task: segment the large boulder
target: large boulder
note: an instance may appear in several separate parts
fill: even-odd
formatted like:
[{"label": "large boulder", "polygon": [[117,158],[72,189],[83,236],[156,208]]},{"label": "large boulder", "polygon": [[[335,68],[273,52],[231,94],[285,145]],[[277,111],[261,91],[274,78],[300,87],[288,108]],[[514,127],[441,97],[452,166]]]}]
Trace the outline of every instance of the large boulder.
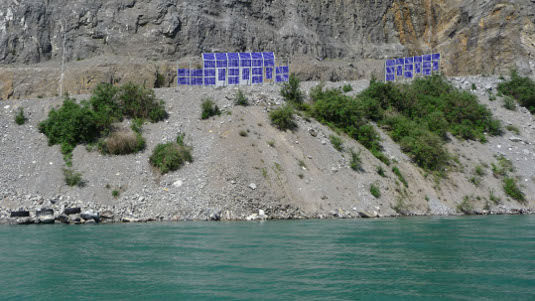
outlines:
[{"label": "large boulder", "polygon": [[100,220],[100,218],[99,213],[93,210],[86,210],[80,215],[82,219],[87,220],[94,220],[95,222],[99,222]]},{"label": "large boulder", "polygon": [[81,208],[79,207],[74,207],[72,208],[65,208],[64,210],[64,214],[68,215],[77,214],[81,213]]},{"label": "large boulder", "polygon": [[30,212],[29,211],[21,210],[19,211],[12,211],[10,214],[11,217],[28,217],[30,216]]},{"label": "large boulder", "polygon": [[35,223],[35,221],[32,217],[26,216],[28,217],[21,217],[16,220],[16,223],[20,225],[24,225],[33,224]]}]

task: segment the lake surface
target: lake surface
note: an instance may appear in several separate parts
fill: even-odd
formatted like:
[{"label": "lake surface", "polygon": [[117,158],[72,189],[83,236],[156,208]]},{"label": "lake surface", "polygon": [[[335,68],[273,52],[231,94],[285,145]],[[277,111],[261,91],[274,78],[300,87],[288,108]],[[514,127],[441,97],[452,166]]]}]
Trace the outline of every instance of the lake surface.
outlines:
[{"label": "lake surface", "polygon": [[55,299],[190,300],[194,299],[243,300],[276,299],[282,300],[451,299],[535,300],[535,216],[492,216],[488,217],[412,218],[372,220],[285,221],[257,223],[223,223],[191,222],[168,224],[133,224],[69,226],[64,225],[0,226],[0,299]]}]

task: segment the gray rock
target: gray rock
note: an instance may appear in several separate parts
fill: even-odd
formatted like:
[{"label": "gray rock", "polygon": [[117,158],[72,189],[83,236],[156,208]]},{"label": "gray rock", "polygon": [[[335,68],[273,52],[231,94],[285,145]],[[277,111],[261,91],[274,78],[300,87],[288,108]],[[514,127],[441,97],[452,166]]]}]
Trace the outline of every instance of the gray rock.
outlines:
[{"label": "gray rock", "polygon": [[30,216],[30,212],[28,211],[23,210],[19,211],[13,211],[10,213],[10,217],[28,217]]},{"label": "gray rock", "polygon": [[22,225],[34,224],[35,222],[35,220],[31,217],[21,217],[16,220],[16,222],[17,224]]},{"label": "gray rock", "polygon": [[53,224],[55,221],[55,217],[52,215],[42,215],[37,218],[37,222],[41,224]]},{"label": "gray rock", "polygon": [[93,210],[89,210],[82,212],[80,216],[85,220],[93,220],[96,222],[98,222],[100,218],[99,213]]},{"label": "gray rock", "polygon": [[521,142],[523,141],[521,137],[511,136],[509,139],[510,141],[515,142]]},{"label": "gray rock", "polygon": [[256,190],[257,189],[257,185],[254,183],[250,183],[248,187],[253,190]]},{"label": "gray rock", "polygon": [[77,214],[81,213],[81,208],[79,207],[74,207],[72,208],[65,208],[64,213],[64,214],[68,215]]}]

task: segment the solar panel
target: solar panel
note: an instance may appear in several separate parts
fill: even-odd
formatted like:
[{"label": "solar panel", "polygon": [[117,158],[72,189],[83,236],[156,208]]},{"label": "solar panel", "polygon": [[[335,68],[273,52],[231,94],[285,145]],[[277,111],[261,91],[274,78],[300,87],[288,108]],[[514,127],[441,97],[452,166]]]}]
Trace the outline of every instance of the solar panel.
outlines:
[{"label": "solar panel", "polygon": [[206,60],[215,60],[215,54],[213,53],[203,53],[203,59]]},{"label": "solar panel", "polygon": [[407,57],[406,59],[405,57],[405,62],[403,63],[408,64],[412,64],[413,62],[413,58],[411,57]]},{"label": "solar panel", "polygon": [[239,53],[239,59],[242,60],[248,60],[246,59],[250,60],[251,58],[251,53]]},{"label": "solar panel", "polygon": [[240,62],[240,66],[243,67],[251,67],[251,60],[249,59],[241,59]]},{"label": "solar panel", "polygon": [[226,70],[224,69],[220,69],[222,70],[218,70],[217,75],[218,73],[218,80],[221,81],[225,81],[226,79]]},{"label": "solar panel", "polygon": [[427,76],[430,75],[431,75],[431,69],[425,68],[423,70],[423,75]]},{"label": "solar panel", "polygon": [[435,60],[440,60],[440,53],[434,53],[436,54],[432,54],[432,58],[435,62]]},{"label": "solar panel", "polygon": [[229,70],[228,68],[229,74],[229,76],[239,76],[240,72],[240,70],[236,68],[230,68]]},{"label": "solar panel", "polygon": [[232,76],[234,77],[229,77],[228,79],[228,83],[231,85],[238,85],[239,83],[239,77],[240,76],[236,77]]},{"label": "solar panel", "polygon": [[387,60],[386,62],[386,66],[387,66],[391,67],[396,65],[396,60],[394,59],[392,60]]},{"label": "solar panel", "polygon": [[286,74],[290,73],[289,72],[289,66],[282,66],[282,72]]},{"label": "solar panel", "polygon": [[263,52],[263,56],[264,60],[274,60],[275,58],[274,53],[272,52]]},{"label": "solar panel", "polygon": [[202,77],[203,75],[203,69],[193,69],[195,70],[191,70],[191,76],[194,77]]},{"label": "solar panel", "polygon": [[263,83],[263,77],[261,76],[253,76],[252,79],[252,83],[255,84],[259,84]]},{"label": "solar panel", "polygon": [[225,53],[216,53],[215,56],[216,60],[220,61],[225,60],[227,60],[227,54]]},{"label": "solar panel", "polygon": [[204,85],[208,86],[211,85],[215,85],[216,83],[216,78],[214,77],[207,77],[205,78],[204,79]]},{"label": "solar panel", "polygon": [[262,67],[264,62],[263,60],[257,60],[259,59],[254,60],[253,58],[252,62],[252,66],[255,67]]},{"label": "solar panel", "polygon": [[276,75],[275,82],[278,83],[283,82],[283,78],[282,75]]},{"label": "solar panel", "polygon": [[396,72],[396,76],[399,77],[403,76],[403,66],[399,65],[398,64]]},{"label": "solar panel", "polygon": [[273,79],[273,68],[269,67],[266,67],[265,69],[266,75],[266,79],[270,80]]},{"label": "solar panel", "polygon": [[250,69],[246,68],[248,69],[242,69],[242,80],[246,80],[248,81],[250,77]]},{"label": "solar panel", "polygon": [[267,59],[269,60],[264,60],[264,66],[267,67],[274,67],[275,65],[275,61],[271,59]]},{"label": "solar panel", "polygon": [[279,75],[277,74],[282,74],[283,72],[283,70],[281,66],[279,66],[275,68],[276,74]]},{"label": "solar panel", "polygon": [[182,78],[178,78],[178,85],[189,85],[190,83],[190,82],[188,77],[184,77]]},{"label": "solar panel", "polygon": [[177,71],[178,77],[189,77],[190,73],[189,74],[189,69],[178,69],[178,73]]},{"label": "solar panel", "polygon": [[423,57],[423,61],[426,62],[431,62],[432,60],[432,55],[424,55]]},{"label": "solar panel", "polygon": [[431,69],[432,65],[431,67],[431,62],[424,62],[423,65],[423,69]]},{"label": "solar panel", "polygon": [[239,62],[240,58],[238,53],[229,53],[227,54],[228,60],[228,67],[239,67]]},{"label": "solar panel", "polygon": [[264,58],[262,53],[251,53],[251,58],[254,60],[263,60]]},{"label": "solar panel", "polygon": [[412,71],[413,71],[413,65],[411,64],[409,65],[405,65],[404,68],[405,72]]},{"label": "solar panel", "polygon": [[422,56],[415,56],[414,59],[414,63],[421,63],[423,60]]},{"label": "solar panel", "polygon": [[204,69],[204,76],[207,77],[215,77],[216,73],[216,70],[214,69]]},{"label": "solar panel", "polygon": [[405,78],[413,78],[413,72],[411,71],[406,71],[404,74]]},{"label": "solar panel", "polygon": [[389,74],[394,74],[395,72],[395,67],[387,67],[386,69],[386,73]]},{"label": "solar panel", "polygon": [[395,75],[393,74],[387,74],[386,77],[386,81],[394,81],[395,79]]},{"label": "solar panel", "polygon": [[435,71],[439,71],[439,61],[433,61],[432,63],[433,67],[432,70]]},{"label": "solar panel", "polygon": [[203,85],[203,78],[201,77],[198,78],[194,77],[190,79],[191,85]]},{"label": "solar panel", "polygon": [[396,60],[396,65],[403,65],[404,63],[404,59],[403,58],[399,58],[397,59]]},{"label": "solar panel", "polygon": [[255,75],[262,75],[263,73],[263,68],[252,68],[252,74]]},{"label": "solar panel", "polygon": [[421,72],[421,65],[422,67],[421,63],[417,63],[413,66],[415,66],[415,72],[416,74],[420,74]]}]

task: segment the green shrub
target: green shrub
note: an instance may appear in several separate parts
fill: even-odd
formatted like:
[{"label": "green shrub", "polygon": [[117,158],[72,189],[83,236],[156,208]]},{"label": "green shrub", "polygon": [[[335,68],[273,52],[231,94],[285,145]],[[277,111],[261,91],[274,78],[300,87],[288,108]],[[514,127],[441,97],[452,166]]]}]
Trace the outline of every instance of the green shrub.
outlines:
[{"label": "green shrub", "polygon": [[219,115],[222,113],[221,112],[218,106],[210,99],[205,99],[202,103],[201,107],[202,109],[201,119],[207,119],[213,116]]},{"label": "green shrub", "polygon": [[501,155],[500,155],[496,157],[497,161],[497,164],[492,163],[491,165],[493,174],[496,177],[505,176],[510,172],[514,172],[514,167],[511,161],[506,158],[505,156]]},{"label": "green shrub", "polygon": [[297,125],[294,120],[294,112],[292,107],[288,105],[283,106],[278,108],[270,112],[269,116],[272,124],[279,129],[283,131],[296,129]]},{"label": "green shrub", "polygon": [[156,77],[154,85],[155,88],[160,88],[164,87],[166,83],[165,82],[165,76],[157,71],[156,72]]},{"label": "green shrub", "polygon": [[485,175],[485,171],[483,166],[481,165],[477,165],[474,170],[474,172],[476,175],[481,177]]},{"label": "green shrub", "polygon": [[351,149],[351,154],[350,167],[355,171],[362,171],[362,161],[360,157],[360,151],[357,153],[356,153],[352,150]]},{"label": "green shrub", "polygon": [[516,200],[522,203],[526,201],[524,193],[521,191],[515,179],[510,177],[506,177],[503,181],[503,187],[506,194]]},{"label": "green shrub", "polygon": [[516,109],[516,100],[509,96],[505,96],[503,99],[504,103],[503,102],[503,107],[508,110],[515,111]]},{"label": "green shrub", "polygon": [[24,114],[24,111],[21,107],[15,116],[15,123],[18,125],[22,125],[26,123],[27,119]]},{"label": "green shrub", "polygon": [[294,104],[302,104],[304,99],[302,91],[300,89],[300,80],[294,75],[296,74],[291,74],[288,82],[284,83],[282,87],[280,92],[282,97],[288,102],[290,102]]},{"label": "green shrub", "polygon": [[535,113],[535,82],[531,79],[527,77],[523,77],[519,76],[516,70],[511,71],[511,79],[508,81],[499,83],[498,88],[499,92],[512,97],[518,101],[520,105],[526,107],[530,112]]},{"label": "green shrub", "polygon": [[134,118],[132,121],[131,125],[131,129],[136,133],[141,134],[143,130],[144,119],[140,118]]},{"label": "green shrub", "polygon": [[112,191],[112,195],[114,198],[118,198],[120,194],[120,191],[115,189],[115,190]]},{"label": "green shrub", "polygon": [[491,93],[489,95],[489,101],[494,101],[498,98],[495,97],[497,96]]},{"label": "green shrub", "polygon": [[381,193],[379,189],[375,184],[371,184],[370,188],[370,192],[375,198],[379,198],[381,197]]},{"label": "green shrub", "polygon": [[342,89],[345,93],[353,91],[353,89],[351,85],[349,84],[345,84],[347,85],[344,85]]},{"label": "green shrub", "polygon": [[152,122],[157,122],[165,119],[169,116],[165,110],[164,101],[156,99],[154,91],[131,83],[127,83],[119,88],[117,97],[119,101],[119,105],[122,110],[124,116],[130,118],[141,118],[149,120]]},{"label": "green shrub", "polygon": [[377,166],[376,169],[377,174],[384,178],[386,177],[385,171],[382,166]]},{"label": "green shrub", "polygon": [[342,152],[344,148],[342,139],[339,137],[335,135],[329,135],[330,141],[334,148],[339,151]]},{"label": "green shrub", "polygon": [[392,169],[392,170],[399,180],[401,182],[402,182],[405,187],[408,187],[408,183],[397,166],[394,166]]},{"label": "green shrub", "polygon": [[463,201],[459,204],[457,206],[457,211],[460,212],[467,214],[472,214],[474,209],[472,203],[472,197],[468,196],[464,196]]},{"label": "green shrub", "polygon": [[180,133],[177,135],[176,142],[177,144],[181,146],[185,146],[185,135],[184,133]]},{"label": "green shrub", "polygon": [[248,100],[244,93],[243,94],[242,90],[238,90],[238,91],[235,97],[235,104],[237,105],[244,106],[248,106],[249,104]]},{"label": "green shrub", "polygon": [[83,181],[81,173],[76,172],[70,169],[65,169],[67,168],[63,169],[63,170],[65,182],[68,186],[83,186]]},{"label": "green shrub", "polygon": [[472,83],[471,88],[473,90],[477,90],[477,87],[475,83]]},{"label": "green shrub", "polygon": [[175,143],[168,143],[164,144],[158,144],[155,148],[152,154],[149,159],[150,164],[158,169],[163,174],[173,171],[177,170],[186,162],[192,162],[193,160],[191,153],[191,148],[185,146],[181,146]]},{"label": "green shrub", "polygon": [[489,200],[493,202],[495,205],[500,204],[501,200],[500,198],[495,195],[493,190],[492,189],[489,193]]},{"label": "green shrub", "polygon": [[95,114],[90,108],[88,102],[83,102],[79,105],[72,99],[66,98],[59,109],[52,109],[48,115],[48,119],[39,124],[39,131],[47,136],[49,145],[61,144],[61,150],[64,155],[70,154],[77,144],[93,142],[99,135],[99,128]]}]

